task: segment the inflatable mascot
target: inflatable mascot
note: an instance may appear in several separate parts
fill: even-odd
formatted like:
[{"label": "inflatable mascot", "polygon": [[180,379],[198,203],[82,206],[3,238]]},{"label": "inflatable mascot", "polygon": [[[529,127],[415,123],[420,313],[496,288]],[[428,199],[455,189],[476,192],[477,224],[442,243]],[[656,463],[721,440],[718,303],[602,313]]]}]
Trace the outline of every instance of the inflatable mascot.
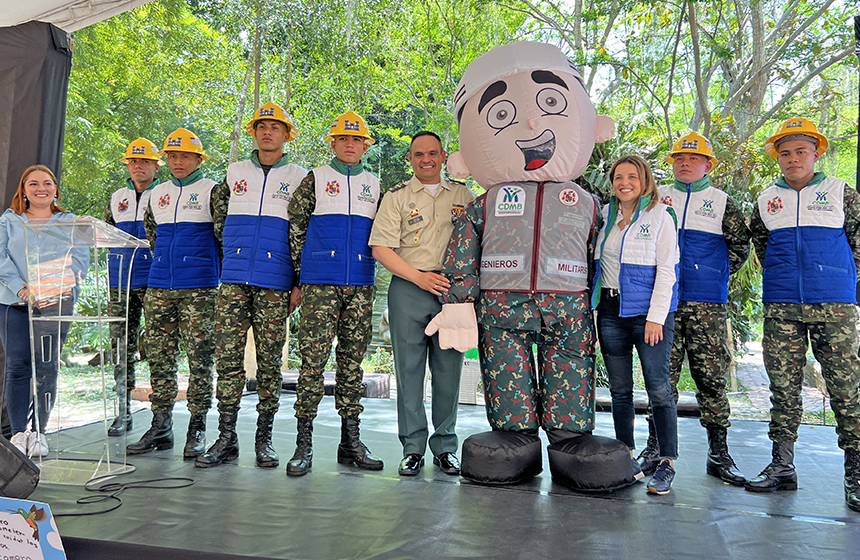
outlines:
[{"label": "inflatable mascot", "polygon": [[[443,271],[453,285],[444,297],[443,308],[426,329],[429,335],[438,330],[441,347],[479,348],[488,419],[493,431],[470,436],[463,444],[462,476],[483,484],[512,484],[527,480],[542,471],[541,444],[537,428],[544,428],[550,443],[549,458],[553,480],[579,490],[606,490],[634,483],[634,472],[628,449],[619,441],[590,435],[594,425],[594,329],[589,298],[592,247],[598,231],[599,205],[593,196],[571,181],[583,174],[596,142],[606,141],[614,136],[614,123],[610,117],[597,116],[577,70],[560,49],[546,43],[518,42],[493,49],[469,64],[455,93],[454,110],[459,126],[460,151],[449,156],[448,171],[457,178],[472,177],[488,191],[467,207],[457,223],[449,245]],[[537,366],[532,346],[537,345]]]}]

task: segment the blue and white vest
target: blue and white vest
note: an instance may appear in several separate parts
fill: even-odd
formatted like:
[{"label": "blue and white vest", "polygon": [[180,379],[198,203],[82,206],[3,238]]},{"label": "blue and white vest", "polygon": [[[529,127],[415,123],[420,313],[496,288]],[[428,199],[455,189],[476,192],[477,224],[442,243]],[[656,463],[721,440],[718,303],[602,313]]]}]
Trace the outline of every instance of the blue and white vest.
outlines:
[{"label": "blue and white vest", "polygon": [[597,215],[597,203],[591,195],[572,182],[564,183],[516,183],[496,185],[487,191],[484,205],[485,219],[480,272],[481,291],[581,293],[588,289],[588,238]]},{"label": "blue and white vest", "polygon": [[[149,248],[142,247],[137,249],[121,248],[113,248],[109,250],[108,275],[110,288],[127,288],[129,284],[129,270],[131,275],[130,282],[130,287],[134,289],[147,287],[152,259],[152,255]],[[129,179],[127,186],[119,189],[112,194],[110,202],[111,214],[117,228],[139,239],[146,239],[143,217],[152,191],[156,183],[149,186],[140,196],[138,201],[133,181]]]},{"label": "blue and white vest", "polygon": [[766,255],[763,265],[763,302],[822,303],[833,302],[856,303],[857,268],[844,229],[845,219],[843,201],[845,183],[837,179],[824,177],[821,181],[810,184],[797,191],[778,183],[764,190],[758,197],[757,204],[763,222],[769,233]]},{"label": "blue and white vest", "polygon": [[676,212],[678,223],[678,243],[680,251],[679,292],[679,300],[686,301],[724,303],[728,302],[728,285],[730,273],[730,264],[728,248],[723,235],[722,226],[728,195],[719,189],[710,186],[698,191],[692,190],[690,185],[686,185],[686,190],[680,190],[677,185],[663,187],[658,190],[660,202],[672,207]]},{"label": "blue and white vest", "polygon": [[[622,237],[619,274],[620,308],[619,317],[630,317],[648,314],[656,277],[657,235],[665,220],[674,221],[666,205],[658,204],[650,210],[645,210],[649,200],[643,198],[632,222],[625,230]],[[601,229],[597,241],[598,253],[595,257],[596,272],[593,283],[592,305],[596,308],[600,298],[601,278],[600,258],[602,254],[608,228],[614,227],[616,198],[610,204],[603,208],[604,225]],[[676,280],[673,285],[671,302],[668,312],[676,311],[678,302],[677,261],[678,257],[676,248]]]},{"label": "blue and white vest", "polygon": [[231,164],[228,168],[226,182],[231,191],[228,210],[223,233],[223,258],[221,283],[248,284],[264,288],[283,290],[292,290],[295,275],[291,258],[288,238],[289,230],[288,206],[295,189],[307,174],[307,170],[297,165],[291,164],[272,167],[267,175],[253,160],[247,160]]},{"label": "blue and white vest", "polygon": [[217,287],[219,278],[219,248],[215,237],[210,207],[211,192],[215,182],[193,173],[199,178],[187,184],[166,182],[154,187],[150,200],[150,207],[157,224],[154,258],[150,272],[149,287],[170,289],[205,288]]},{"label": "blue and white vest", "polygon": [[310,220],[301,259],[301,284],[357,285],[373,285],[375,277],[375,261],[368,243],[373,220],[376,214],[380,195],[379,181],[376,176],[366,171],[348,177],[328,165],[313,169],[315,186],[316,206]]}]

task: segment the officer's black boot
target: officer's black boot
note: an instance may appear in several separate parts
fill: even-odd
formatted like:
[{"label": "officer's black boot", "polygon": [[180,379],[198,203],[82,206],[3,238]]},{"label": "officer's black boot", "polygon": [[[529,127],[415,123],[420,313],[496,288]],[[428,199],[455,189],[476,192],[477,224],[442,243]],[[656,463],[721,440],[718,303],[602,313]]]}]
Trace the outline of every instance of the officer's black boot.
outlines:
[{"label": "officer's black boot", "polygon": [[860,512],[860,451],[854,450],[845,450],[845,476],[844,483],[846,504],[852,510],[856,512]]},{"label": "officer's black boot", "polygon": [[311,471],[313,457],[312,440],[313,427],[311,418],[300,418],[297,418],[297,426],[296,449],[286,468],[287,475],[296,477],[304,475]]},{"label": "officer's black boot", "polygon": [[173,448],[174,443],[174,439],[172,431],[172,412],[155,412],[153,416],[151,427],[147,430],[138,442],[127,445],[126,449],[128,454],[137,454],[146,453],[156,449],[160,450]]},{"label": "officer's black boot", "polygon": [[190,418],[186,437],[186,441],[183,453],[184,459],[194,459],[205,452],[205,446],[206,442],[205,433],[205,423],[206,417],[205,413],[193,413]]},{"label": "officer's black boot", "polygon": [[359,426],[359,421],[358,417],[342,418],[341,435],[341,441],[338,447],[337,458],[338,463],[343,464],[353,464],[360,469],[373,470],[381,470],[383,467],[383,461],[377,457],[372,455],[367,447],[360,441]]},{"label": "officer's black boot", "polygon": [[258,414],[257,427],[255,437],[256,466],[264,468],[276,468],[279,464],[279,457],[273,448],[272,439],[273,425],[275,413]]},{"label": "officer's black boot", "polygon": [[130,409],[130,391],[122,392],[118,393],[118,413],[108,430],[108,437],[117,437],[122,435],[132,429],[132,417]]},{"label": "officer's black boot", "polygon": [[219,416],[219,437],[209,449],[204,453],[196,457],[195,462],[195,467],[207,468],[217,466],[223,462],[233,460],[239,456],[238,437],[235,431],[238,413],[226,414],[222,412]]},{"label": "officer's black boot", "polygon": [[639,463],[643,475],[648,476],[653,475],[659,462],[659,448],[653,419],[649,417],[646,420],[648,425],[649,433],[646,446],[639,455],[637,459]]},{"label": "officer's black boot", "polygon": [[719,426],[706,427],[707,432],[709,448],[706,464],[706,470],[707,474],[718,478],[729,484],[736,486],[744,486],[747,481],[734,462],[728,451],[727,442],[727,428]]},{"label": "officer's black boot", "polygon": [[745,486],[745,490],[756,492],[771,492],[779,490],[795,491],[797,487],[797,475],[793,464],[794,452],[794,442],[782,443],[773,442],[772,462],[756,477],[748,481]]}]

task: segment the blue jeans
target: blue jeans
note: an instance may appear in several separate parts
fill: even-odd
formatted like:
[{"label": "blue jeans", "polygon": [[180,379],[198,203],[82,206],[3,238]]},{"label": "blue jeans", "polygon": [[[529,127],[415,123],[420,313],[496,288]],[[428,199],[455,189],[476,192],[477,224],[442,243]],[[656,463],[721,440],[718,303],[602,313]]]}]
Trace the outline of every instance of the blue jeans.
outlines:
[{"label": "blue jeans", "polygon": [[653,412],[654,424],[659,447],[660,458],[676,459],[678,454],[677,429],[677,412],[669,381],[669,364],[674,332],[674,313],[669,313],[663,326],[663,339],[653,347],[644,342],[646,316],[619,317],[619,297],[609,297],[609,291],[604,289],[597,310],[598,339],[609,377],[613,419],[617,439],[634,449],[634,422],[632,349],[636,348],[642,368],[646,388]]},{"label": "blue jeans", "polygon": [[[32,395],[31,391],[32,369],[32,360],[30,342],[30,330],[28,313],[26,305],[0,305],[0,338],[6,351],[6,403],[13,434],[26,431],[31,414]],[[33,322],[34,337],[37,342],[36,355],[36,382],[38,394],[39,429],[44,432],[56,398],[59,357],[69,326],[68,322]],[[40,310],[34,310],[34,314],[56,316],[58,312],[58,305]]]}]

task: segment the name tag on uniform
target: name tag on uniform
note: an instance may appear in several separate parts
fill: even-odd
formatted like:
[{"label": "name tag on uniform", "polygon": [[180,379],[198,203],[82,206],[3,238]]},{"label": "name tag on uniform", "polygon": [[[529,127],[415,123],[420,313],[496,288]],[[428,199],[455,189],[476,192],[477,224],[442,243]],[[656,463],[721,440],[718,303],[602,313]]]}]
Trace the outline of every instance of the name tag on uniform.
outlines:
[{"label": "name tag on uniform", "polygon": [[486,255],[482,256],[481,265],[481,273],[497,273],[524,272],[524,254],[513,254],[511,255]]},{"label": "name tag on uniform", "polygon": [[583,261],[564,259],[556,257],[548,257],[546,264],[546,275],[554,277],[577,278],[586,278],[588,273],[587,263]]},{"label": "name tag on uniform", "polygon": [[423,222],[424,219],[423,216],[419,216],[409,219],[408,222],[409,226],[414,225],[418,223]]}]

